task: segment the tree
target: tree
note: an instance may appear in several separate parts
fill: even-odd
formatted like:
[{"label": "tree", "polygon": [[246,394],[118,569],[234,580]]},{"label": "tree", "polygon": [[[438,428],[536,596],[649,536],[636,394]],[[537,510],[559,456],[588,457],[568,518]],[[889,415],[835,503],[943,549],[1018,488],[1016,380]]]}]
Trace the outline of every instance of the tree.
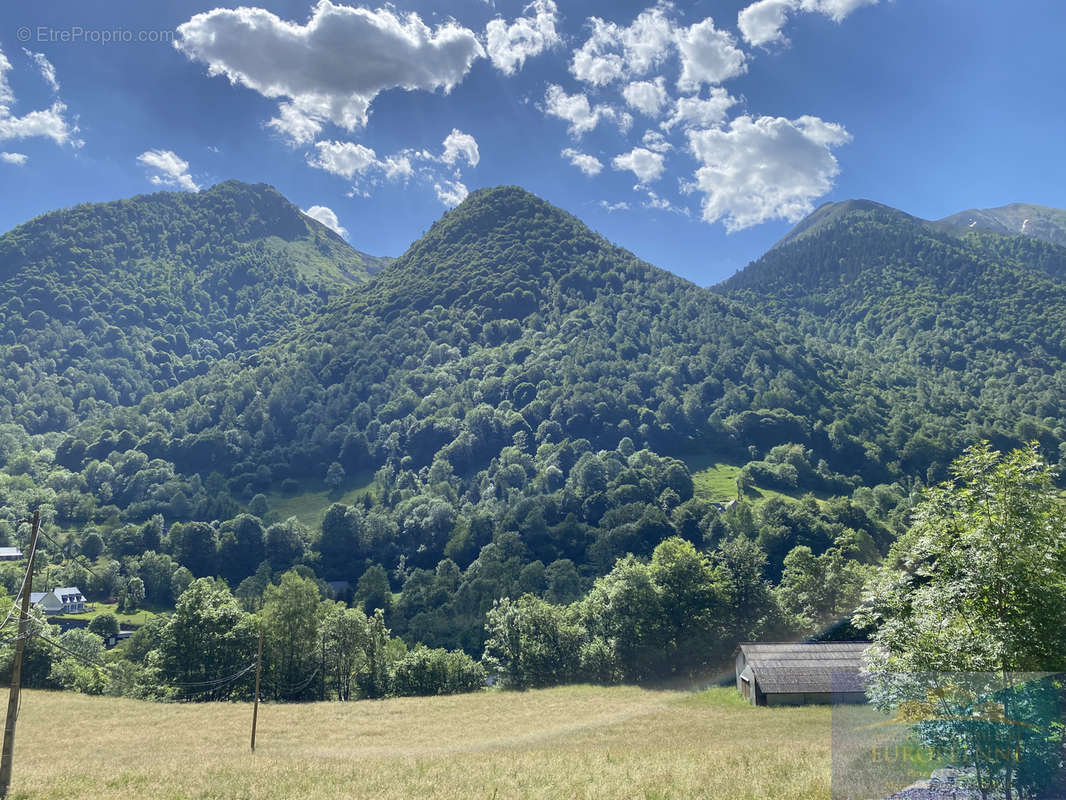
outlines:
[{"label": "tree", "polygon": [[365,665],[368,642],[368,621],[366,616],[360,609],[344,607],[342,603],[336,602],[327,608],[321,627],[326,639],[326,664],[339,700],[346,701],[351,699],[351,690],[354,681]]},{"label": "tree", "polygon": [[96,531],[92,531],[83,538],[81,544],[81,551],[84,556],[91,561],[95,561],[103,552],[104,544],[102,537]]},{"label": "tree", "polygon": [[342,465],[334,460],[330,465],[327,471],[324,481],[327,487],[333,490],[338,490],[343,485],[346,478],[346,474]]},{"label": "tree", "polygon": [[145,583],[141,578],[136,576],[129,579],[123,592],[123,598],[126,611],[131,612],[135,611],[144,601],[146,596]]},{"label": "tree", "polygon": [[108,613],[104,613],[96,616],[89,623],[88,630],[93,633],[102,638],[106,638],[119,632],[119,624],[117,619],[114,614]]},{"label": "tree", "polygon": [[[202,578],[194,581],[178,599],[175,610],[160,633],[159,645],[149,656],[149,665],[159,671],[165,694],[182,699],[223,699],[250,694],[253,677],[247,669],[254,661],[257,633],[254,618],[242,610],[223,582]],[[166,684],[173,684],[169,691]]]},{"label": "tree", "polygon": [[286,572],[277,585],[268,586],[265,592],[261,615],[265,633],[265,662],[269,664],[268,675],[275,688],[274,696],[280,699],[299,699],[317,688],[309,678],[316,667],[319,597],[318,589],[314,581],[295,572]]},{"label": "tree", "polygon": [[50,678],[64,688],[90,694],[101,694],[106,686],[106,676],[102,669],[92,664],[101,662],[104,654],[104,646],[99,636],[85,629],[73,628],[60,635],[59,640],[64,649],[62,657],[52,664]]},{"label": "tree", "polygon": [[[855,617],[856,624],[877,626],[870,660],[873,698],[885,711],[924,697],[945,674],[965,673],[990,676],[984,690],[1000,699],[1007,720],[1023,717],[1017,674],[1062,670],[1066,665],[1066,502],[1056,490],[1053,470],[1043,461],[1035,445],[1003,455],[984,444],[970,448],[952,466],[952,481],[925,491],[914,510],[912,526],[894,547],[883,569],[869,584],[863,607]],[[995,783],[1007,799],[1028,788],[1015,783],[1025,770],[1006,759],[991,763],[975,756],[973,763],[983,790]],[[973,726],[948,724],[917,726],[918,733],[940,744],[947,738],[966,751],[972,747]],[[1028,728],[1016,724],[1003,734],[1009,747],[1019,745]]]}]

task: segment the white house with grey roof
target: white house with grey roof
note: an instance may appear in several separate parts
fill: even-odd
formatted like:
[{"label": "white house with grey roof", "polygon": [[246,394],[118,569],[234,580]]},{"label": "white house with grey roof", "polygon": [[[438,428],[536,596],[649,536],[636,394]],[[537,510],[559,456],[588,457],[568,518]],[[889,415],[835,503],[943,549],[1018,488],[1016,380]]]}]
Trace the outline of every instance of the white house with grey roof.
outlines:
[{"label": "white house with grey roof", "polygon": [[73,613],[80,613],[86,611],[86,603],[85,598],[77,587],[60,587],[47,592],[41,592],[31,593],[30,598],[31,606],[42,609],[47,615]]},{"label": "white house with grey roof", "polygon": [[735,653],[737,689],[754,705],[793,705],[865,702],[866,698],[861,673],[863,652],[871,645],[866,642],[821,642],[817,643],[746,643],[739,645]]}]

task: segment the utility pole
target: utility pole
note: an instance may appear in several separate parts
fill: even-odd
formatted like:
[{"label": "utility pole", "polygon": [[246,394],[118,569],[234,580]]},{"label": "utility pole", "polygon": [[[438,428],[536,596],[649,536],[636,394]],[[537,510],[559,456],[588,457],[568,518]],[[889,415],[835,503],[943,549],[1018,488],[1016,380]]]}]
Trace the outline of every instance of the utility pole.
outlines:
[{"label": "utility pole", "polygon": [[28,558],[28,564],[22,587],[20,613],[17,629],[17,636],[15,656],[12,667],[11,682],[0,765],[0,798],[7,798],[11,780],[15,732],[19,705],[22,663],[25,643],[27,622],[29,618],[29,609],[34,561],[40,526],[40,514],[39,509],[34,512]]},{"label": "utility pole", "polygon": [[260,690],[263,646],[263,624],[260,620],[259,630],[258,649],[256,667],[256,671],[251,734],[251,751],[254,752],[255,748],[256,729]]}]

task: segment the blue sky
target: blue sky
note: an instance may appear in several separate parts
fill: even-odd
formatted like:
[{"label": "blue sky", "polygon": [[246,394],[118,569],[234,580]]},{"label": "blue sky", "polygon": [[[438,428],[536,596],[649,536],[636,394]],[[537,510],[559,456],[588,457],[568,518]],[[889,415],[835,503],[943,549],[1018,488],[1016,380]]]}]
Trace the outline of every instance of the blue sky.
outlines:
[{"label": "blue sky", "polygon": [[195,190],[229,178],[270,183],[306,211],[343,229],[353,246],[373,254],[398,255],[468,189],[518,183],[582,218],[594,228],[645,259],[702,284],[716,283],[761,254],[803,214],[826,200],[868,197],[929,218],[1021,200],[1066,208],[1066,162],[1060,151],[1066,120],[1066,60],[1061,56],[1066,4],[1054,0],[761,0],[657,3],[463,0],[445,5],[416,1],[385,6],[287,0],[226,7],[200,2],[53,0],[0,6],[0,231],[57,207],[169,188]]}]

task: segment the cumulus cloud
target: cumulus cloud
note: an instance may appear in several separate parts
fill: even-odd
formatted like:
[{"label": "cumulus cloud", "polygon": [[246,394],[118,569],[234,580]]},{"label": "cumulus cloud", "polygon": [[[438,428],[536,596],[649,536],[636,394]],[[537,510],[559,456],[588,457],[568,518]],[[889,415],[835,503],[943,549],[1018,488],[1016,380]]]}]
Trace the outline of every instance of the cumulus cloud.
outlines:
[{"label": "cumulus cloud", "polygon": [[28,156],[22,153],[4,152],[0,152],[0,161],[19,166],[24,165],[28,160]]},{"label": "cumulus cloud", "polygon": [[464,200],[469,194],[467,187],[461,182],[457,180],[443,180],[433,185],[438,198],[443,205],[450,208],[456,206]]},{"label": "cumulus cloud", "polygon": [[675,25],[667,15],[670,5],[660,5],[643,11],[631,25],[626,27],[595,17],[589,19],[592,31],[585,43],[574,53],[571,63],[571,73],[579,80],[597,86],[602,86],[623,78],[645,75],[669,55],[674,45]]},{"label": "cumulus cloud", "polygon": [[745,55],[730,32],[716,29],[713,19],[709,17],[704,20],[678,32],[677,43],[680,53],[682,69],[678,87],[681,91],[698,90],[702,84],[717,84],[745,72],[747,68]]},{"label": "cumulus cloud", "polygon": [[382,176],[390,180],[395,180],[408,177],[413,174],[413,168],[408,155],[400,153],[380,160],[374,150],[363,145],[350,142],[330,141],[315,142],[316,154],[308,159],[308,165],[353,181],[359,178],[369,177],[375,179]]},{"label": "cumulus cloud", "polygon": [[599,206],[609,213],[613,213],[615,212],[629,210],[630,206],[627,202],[623,201],[612,203],[604,200],[599,201]]},{"label": "cumulus cloud", "polygon": [[53,65],[43,53],[34,53],[23,47],[23,52],[36,64],[41,73],[43,79],[53,92],[59,92],[60,88],[57,78],[56,71]]},{"label": "cumulus cloud", "polygon": [[669,102],[669,97],[664,86],[665,80],[662,76],[652,81],[635,81],[628,84],[623,90],[623,95],[628,105],[633,108],[648,116],[655,117],[659,116],[663,107]]},{"label": "cumulus cloud", "polygon": [[647,130],[642,137],[642,144],[650,150],[660,153],[665,153],[673,150],[673,146],[660,132],[653,130]]},{"label": "cumulus cloud", "polygon": [[494,66],[509,76],[521,68],[527,59],[561,43],[561,38],[556,30],[557,16],[557,7],[553,0],[535,0],[523,10],[533,14],[517,18],[510,26],[500,18],[490,21],[486,27],[486,46],[487,54]]},{"label": "cumulus cloud", "polygon": [[850,141],[851,137],[842,126],[811,116],[803,116],[795,120],[765,116],[756,119],[746,115],[735,118],[727,127],[690,131],[688,135],[691,152],[702,165],[695,174],[695,188],[703,193],[702,213],[704,220],[711,223],[724,218],[727,230],[733,232],[775,218],[796,221],[813,210],[812,200],[826,193],[839,172],[839,165],[831,150]]},{"label": "cumulus cloud", "polygon": [[309,208],[301,212],[332,230],[340,236],[346,238],[348,233],[346,229],[340,224],[337,216],[333,210],[328,207],[319,205],[314,205]]},{"label": "cumulus cloud", "polygon": [[179,27],[175,47],[192,60],[207,64],[210,75],[222,75],[271,99],[280,99],[279,114],[268,123],[295,144],[310,143],[329,121],[349,131],[366,125],[372,101],[380,92],[393,88],[448,92],[464,78],[474,61],[486,55],[474,32],[451,21],[431,30],[415,12],[402,17],[389,8],[374,10],[332,4],[329,0],[318,0],[306,25],[289,22],[262,8],[216,9],[196,15]]},{"label": "cumulus cloud", "polygon": [[137,157],[137,161],[150,171],[149,179],[152,184],[158,186],[177,188],[188,191],[198,191],[199,187],[193,180],[189,172],[189,163],[172,151],[156,149],[147,151]]},{"label": "cumulus cloud", "polygon": [[612,163],[615,170],[631,170],[637,178],[640,184],[647,184],[659,180],[664,170],[665,159],[662,154],[643,147],[637,147],[628,153],[616,156]]},{"label": "cumulus cloud", "polygon": [[[620,119],[616,111],[605,105],[592,106],[584,93],[569,95],[557,84],[549,84],[545,99],[545,112],[549,115],[562,119],[570,123],[569,132],[572,137],[577,138],[594,129],[602,119]],[[619,122],[624,128],[627,122],[622,117]]]},{"label": "cumulus cloud", "polygon": [[719,125],[726,119],[727,111],[738,102],[722,87],[715,87],[710,91],[708,99],[702,99],[697,96],[679,98],[670,117],[662,123],[662,128],[668,131],[679,124],[685,130],[692,128],[707,128]]},{"label": "cumulus cloud", "polygon": [[575,166],[588,176],[594,176],[600,173],[603,169],[603,165],[598,158],[589,154],[583,153],[572,148],[567,148],[561,151],[561,155],[569,160],[571,164]]},{"label": "cumulus cloud", "polygon": [[12,64],[0,49],[0,141],[38,137],[47,138],[60,145],[70,144],[77,148],[83,143],[74,136],[78,131],[78,127],[67,122],[65,115],[68,107],[56,98],[50,108],[32,111],[22,116],[18,116],[14,114],[15,97],[6,74],[12,69]]},{"label": "cumulus cloud", "polygon": [[462,132],[457,129],[453,129],[443,142],[444,151],[441,159],[445,164],[453,165],[460,157],[465,158],[468,164],[473,167],[477,166],[480,158],[478,144],[473,136]]},{"label": "cumulus cloud", "polygon": [[758,0],[740,11],[738,15],[738,26],[744,39],[752,46],[761,46],[777,42],[788,43],[783,30],[790,16],[797,12],[820,13],[839,23],[860,7],[877,4],[878,0]]}]

